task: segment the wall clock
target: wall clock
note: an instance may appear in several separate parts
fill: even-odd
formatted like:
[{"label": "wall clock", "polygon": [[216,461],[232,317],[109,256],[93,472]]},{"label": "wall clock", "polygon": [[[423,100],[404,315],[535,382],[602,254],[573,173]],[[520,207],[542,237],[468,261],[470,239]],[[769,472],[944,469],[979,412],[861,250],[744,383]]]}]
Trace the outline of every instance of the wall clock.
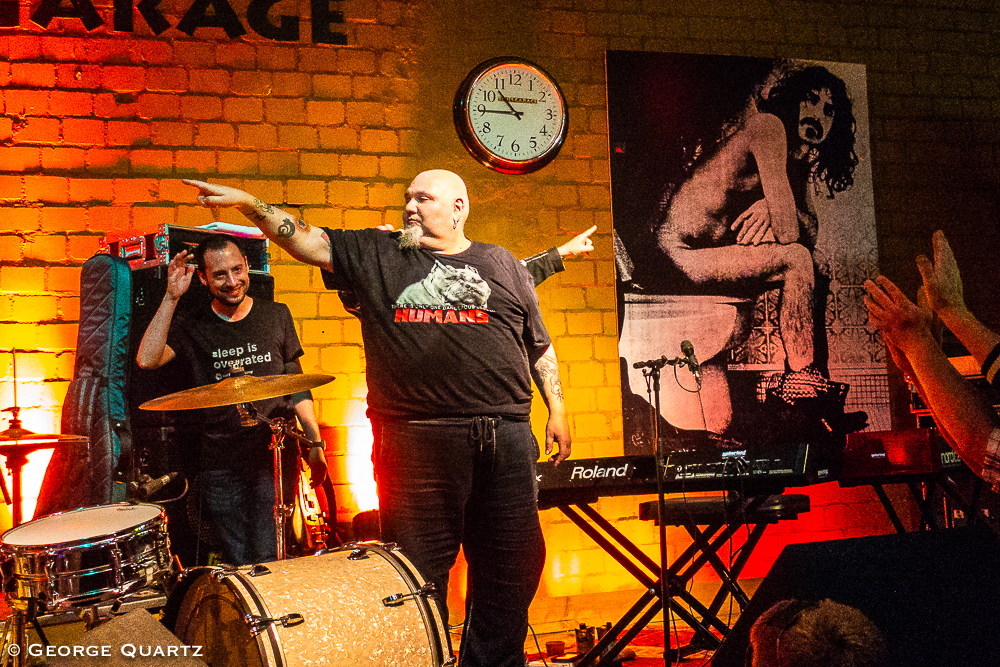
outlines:
[{"label": "wall clock", "polygon": [[472,156],[485,165],[501,173],[524,174],[538,170],[554,159],[564,143],[568,129],[568,112],[564,96],[554,79],[539,66],[522,59],[503,57],[488,60],[473,68],[457,90],[453,107],[454,121],[459,137]]}]

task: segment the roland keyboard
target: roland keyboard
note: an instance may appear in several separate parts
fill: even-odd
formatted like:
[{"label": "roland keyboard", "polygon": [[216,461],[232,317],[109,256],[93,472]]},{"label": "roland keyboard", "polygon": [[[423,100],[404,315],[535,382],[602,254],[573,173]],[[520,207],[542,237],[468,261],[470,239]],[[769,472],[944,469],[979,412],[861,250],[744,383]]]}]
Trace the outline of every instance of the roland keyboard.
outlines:
[{"label": "roland keyboard", "polygon": [[[751,452],[740,450],[705,452],[673,452],[666,457],[662,484],[666,493],[733,490],[747,494],[779,493],[786,487],[807,485],[816,481],[810,470],[810,446],[807,442],[769,447]],[[547,461],[536,464],[536,474],[539,492],[539,507],[543,509],[561,505],[591,503],[604,496],[639,495],[657,492],[656,467],[654,456],[621,456],[584,459],[568,459],[557,466]]]}]

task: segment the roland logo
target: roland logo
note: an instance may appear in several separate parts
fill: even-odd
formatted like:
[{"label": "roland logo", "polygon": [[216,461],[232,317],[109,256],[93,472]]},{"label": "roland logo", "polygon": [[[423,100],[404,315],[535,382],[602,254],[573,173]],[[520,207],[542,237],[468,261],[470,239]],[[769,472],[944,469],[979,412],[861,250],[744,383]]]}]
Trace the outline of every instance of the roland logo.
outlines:
[{"label": "roland logo", "polygon": [[873,459],[886,459],[888,455],[884,452],[874,452],[869,456]]},{"label": "roland logo", "polygon": [[577,480],[587,480],[599,478],[626,478],[631,464],[626,464],[619,466],[612,466],[604,467],[598,464],[591,467],[579,466],[574,467],[570,477],[570,481]]}]

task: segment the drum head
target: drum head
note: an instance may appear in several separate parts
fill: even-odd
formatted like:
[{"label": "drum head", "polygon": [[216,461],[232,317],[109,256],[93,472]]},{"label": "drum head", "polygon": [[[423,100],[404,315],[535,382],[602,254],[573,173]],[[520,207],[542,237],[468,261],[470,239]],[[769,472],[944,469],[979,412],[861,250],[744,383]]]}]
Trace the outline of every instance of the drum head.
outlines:
[{"label": "drum head", "polygon": [[134,505],[125,503],[77,509],[66,512],[54,514],[36,519],[6,531],[0,539],[5,544],[13,546],[38,546],[64,544],[114,535],[143,524],[156,518],[163,510],[159,505],[143,504]]}]

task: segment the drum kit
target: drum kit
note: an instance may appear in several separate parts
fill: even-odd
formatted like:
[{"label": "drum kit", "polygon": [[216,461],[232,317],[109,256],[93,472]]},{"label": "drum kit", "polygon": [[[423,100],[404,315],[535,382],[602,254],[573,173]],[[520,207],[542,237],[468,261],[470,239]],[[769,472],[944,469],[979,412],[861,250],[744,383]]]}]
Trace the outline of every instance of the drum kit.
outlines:
[{"label": "drum kit", "polygon": [[241,376],[147,401],[141,409],[180,410],[236,405],[245,424],[266,423],[271,427],[275,469],[277,561],[241,567],[225,565],[183,569],[172,559],[164,509],[157,504],[123,503],[75,509],[20,523],[20,472],[29,451],[87,440],[81,436],[35,434],[22,428],[15,407],[11,427],[0,433],[0,450],[14,476],[15,526],[0,536],[0,566],[7,603],[11,610],[0,643],[0,664],[28,665],[28,624],[33,626],[42,644],[48,643],[38,618],[43,615],[68,614],[96,626],[102,613],[117,615],[128,603],[160,611],[162,624],[187,646],[201,646],[203,659],[214,667],[324,665],[415,665],[441,667],[454,664],[449,635],[431,595],[433,588],[393,544],[361,542],[320,550],[308,556],[286,559],[284,545],[285,522],[292,512],[282,501],[281,449],[285,435],[303,439],[284,420],[259,417],[250,402],[304,391],[333,380],[325,375]]}]

